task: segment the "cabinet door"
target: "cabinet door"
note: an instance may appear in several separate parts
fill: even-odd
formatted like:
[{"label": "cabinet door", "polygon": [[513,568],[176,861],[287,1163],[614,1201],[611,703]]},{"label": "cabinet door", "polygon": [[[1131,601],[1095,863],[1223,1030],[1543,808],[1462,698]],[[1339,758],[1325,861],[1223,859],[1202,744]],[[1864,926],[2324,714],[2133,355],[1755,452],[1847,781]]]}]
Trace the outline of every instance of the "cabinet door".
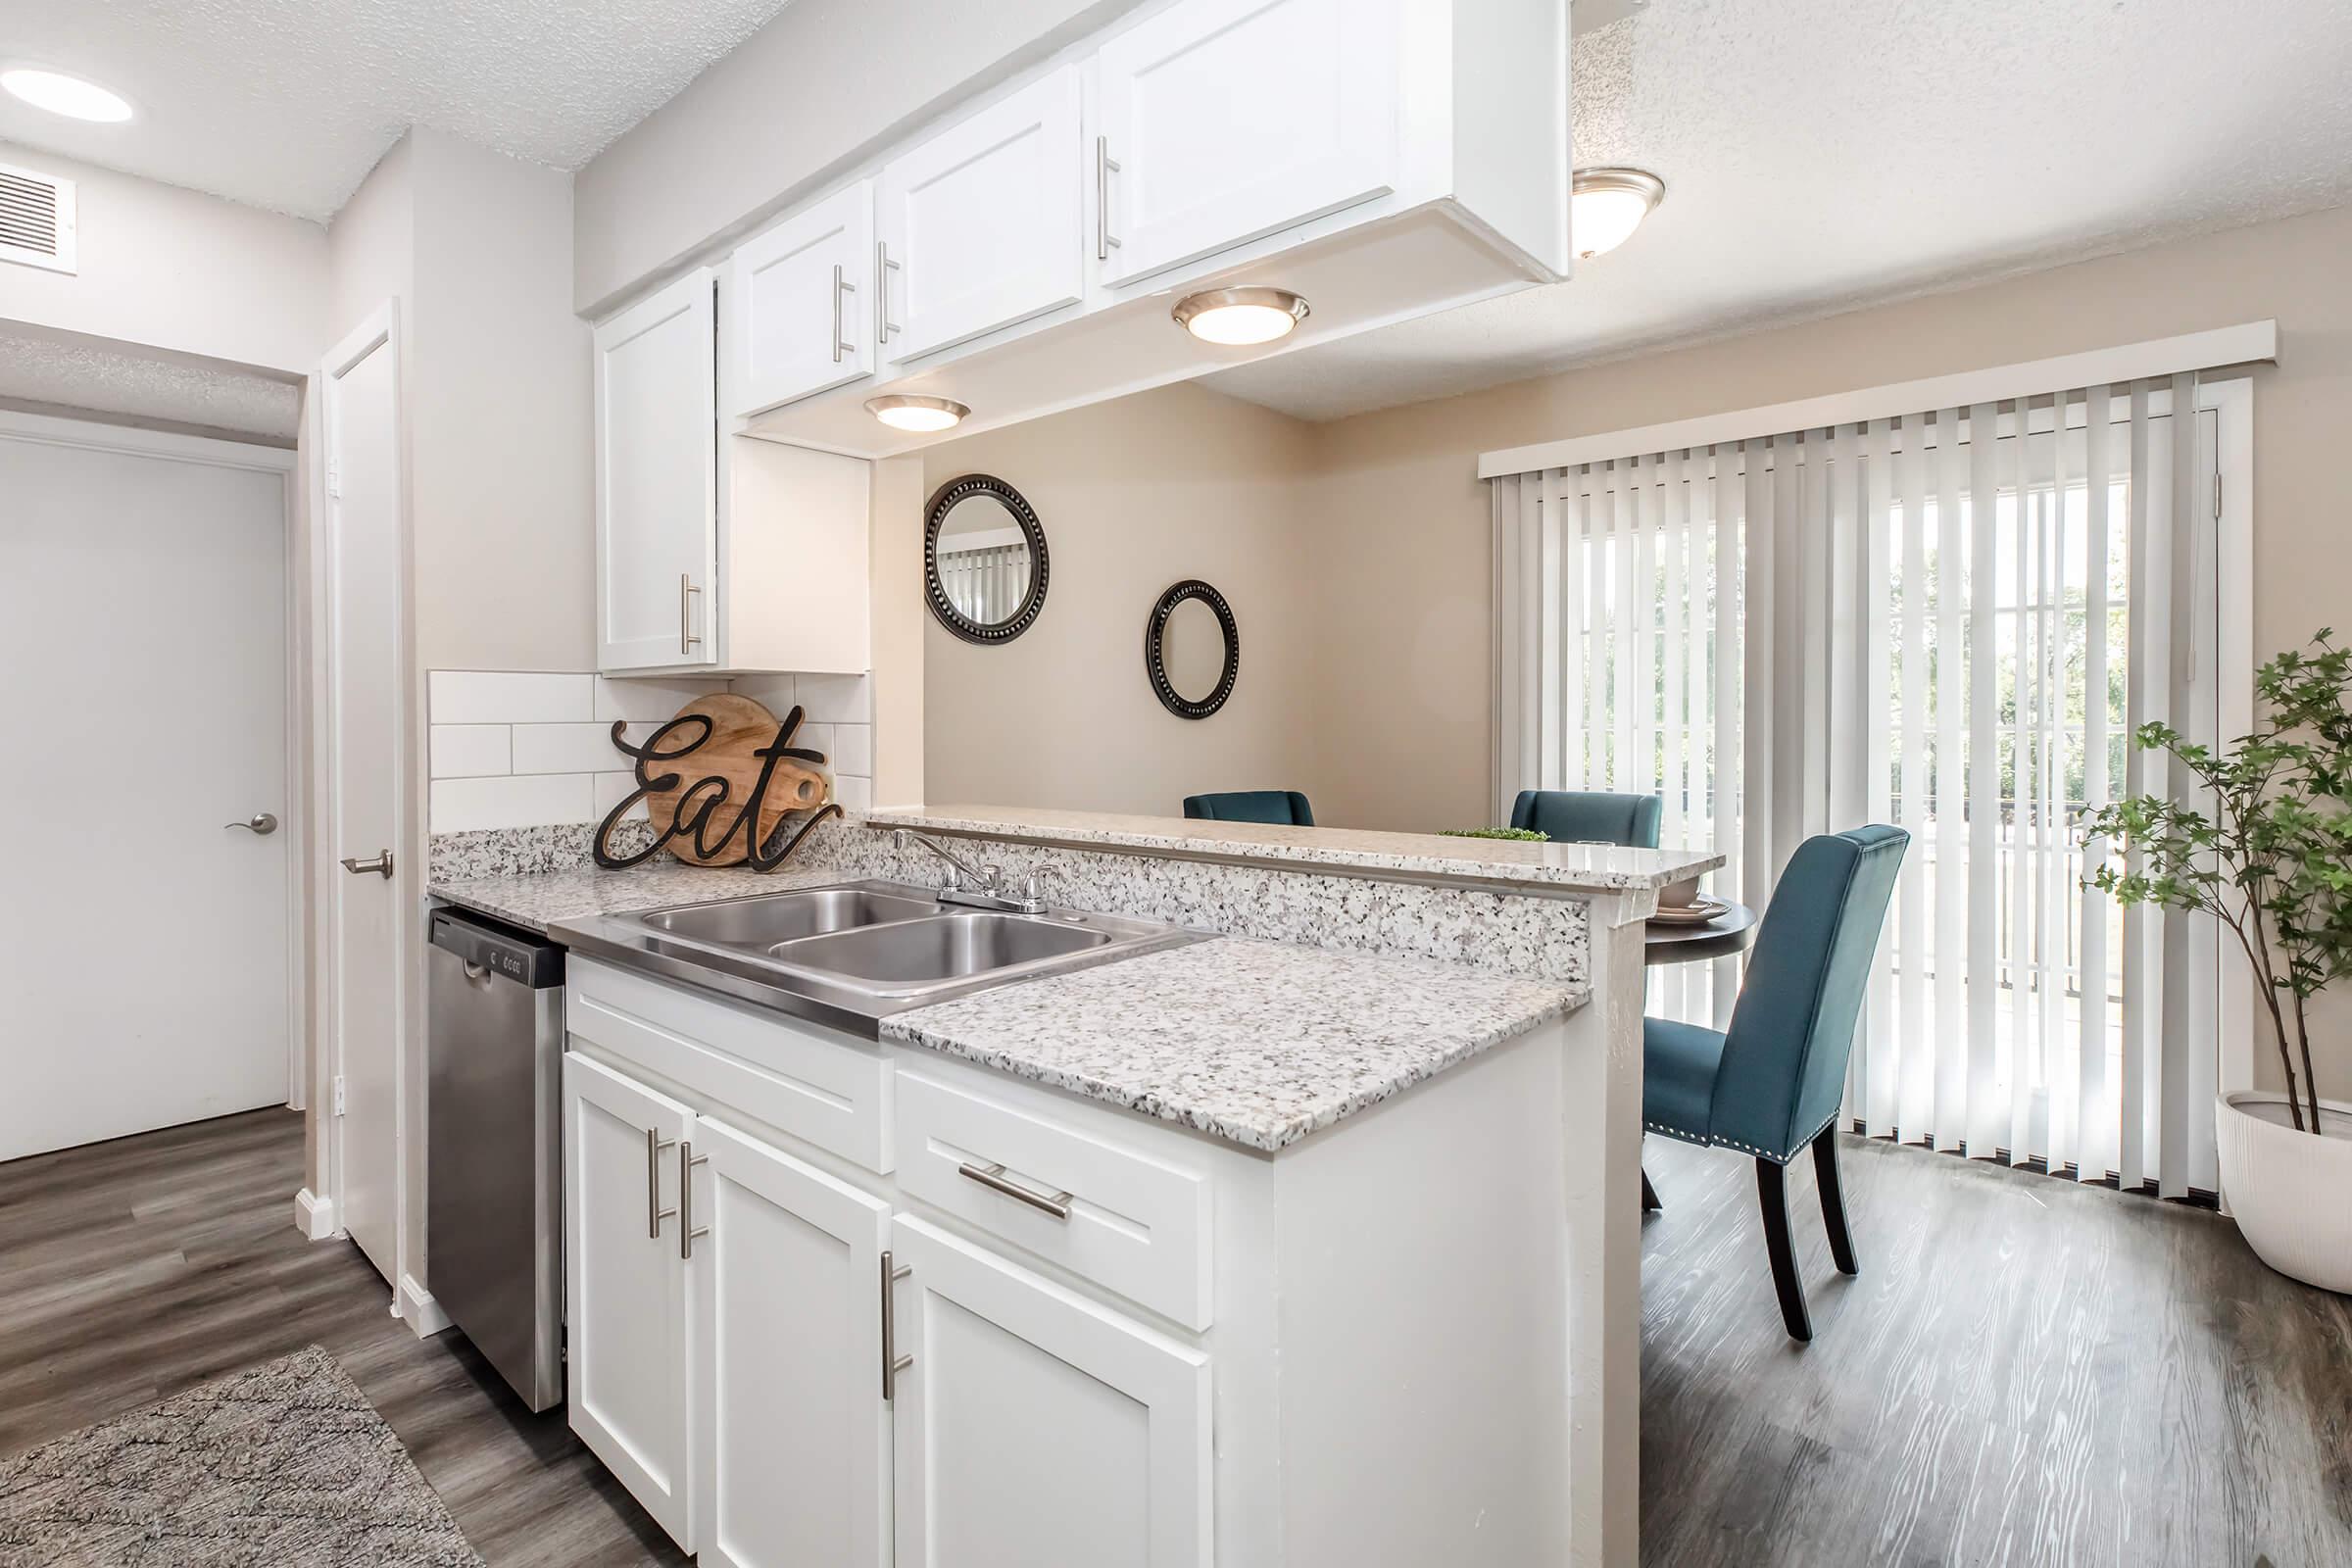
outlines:
[{"label": "cabinet door", "polygon": [[892,1225],[894,1261],[910,1272],[894,1286],[896,1348],[913,1359],[897,1377],[894,1410],[896,1517],[900,1568],[970,1568],[1001,1564],[1086,1564],[1090,1568],[1206,1568],[1212,1553],[1209,1378],[1206,1357],[920,1221],[900,1216]]},{"label": "cabinet door", "polygon": [[1096,248],[1105,282],[1138,278],[1390,191],[1396,174],[1400,0],[1187,0],[1107,40],[1099,56],[1101,119],[1097,183],[1103,196]]},{"label": "cabinet door", "polygon": [[724,322],[730,350],[729,412],[740,416],[853,381],[873,371],[873,181],[864,179],[797,213],[739,246],[730,258]]},{"label": "cabinet door", "polygon": [[600,669],[612,670],[715,662],[710,616],[716,549],[716,514],[713,273],[700,269],[604,324],[595,332],[595,383]]},{"label": "cabinet door", "polygon": [[890,1560],[887,1424],[881,1378],[881,1271],[890,1205],[756,1140],[707,1119],[698,1119],[692,1149],[708,1161],[694,1215],[710,1233],[695,1242],[693,1263],[700,1311],[697,1359],[699,1546],[702,1563],[737,1568],[876,1568]]},{"label": "cabinet door", "polygon": [[1080,300],[1085,286],[1081,192],[1087,167],[1082,157],[1079,71],[1072,65],[942,132],[886,166],[878,201],[876,284],[882,304],[875,325],[889,360],[910,359]]},{"label": "cabinet door", "polygon": [[580,1054],[564,1057],[565,1243],[569,1426],[683,1549],[692,1550],[688,1274],[678,1243],[679,1150],[691,1139],[693,1118],[684,1106]]}]

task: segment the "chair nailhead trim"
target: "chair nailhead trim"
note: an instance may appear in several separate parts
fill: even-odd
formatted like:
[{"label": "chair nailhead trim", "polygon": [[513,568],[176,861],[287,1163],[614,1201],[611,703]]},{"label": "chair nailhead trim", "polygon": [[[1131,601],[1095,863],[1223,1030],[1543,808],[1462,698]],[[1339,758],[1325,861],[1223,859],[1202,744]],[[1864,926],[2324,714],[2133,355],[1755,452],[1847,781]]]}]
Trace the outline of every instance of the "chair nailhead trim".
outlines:
[{"label": "chair nailhead trim", "polygon": [[1778,1164],[1787,1164],[1788,1155],[1774,1153],[1731,1139],[1710,1136],[1704,1139],[1694,1138],[1683,1131],[1657,1123],[1644,1121],[1645,1130],[1695,1144],[1701,1147],[1729,1147]]}]

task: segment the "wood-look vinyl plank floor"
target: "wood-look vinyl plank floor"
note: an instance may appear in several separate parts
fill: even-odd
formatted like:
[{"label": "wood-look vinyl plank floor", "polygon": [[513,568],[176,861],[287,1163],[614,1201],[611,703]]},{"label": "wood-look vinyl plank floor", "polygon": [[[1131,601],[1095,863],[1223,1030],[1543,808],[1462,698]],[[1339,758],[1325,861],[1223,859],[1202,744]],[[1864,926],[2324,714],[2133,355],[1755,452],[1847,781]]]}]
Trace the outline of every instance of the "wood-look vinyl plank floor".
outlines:
[{"label": "wood-look vinyl plank floor", "polygon": [[[1643,1222],[1642,1560],[1658,1568],[2019,1565],[2212,1568],[2268,1559],[2277,1568],[2352,1564],[2352,1303],[2270,1274],[2220,1216],[1909,1150],[1847,1140],[1843,1158],[1862,1275],[1837,1276],[1827,1255],[1808,1161],[1791,1171],[1791,1201],[1817,1339],[1801,1349],[1785,1337],[1766,1266],[1749,1161],[1653,1140],[1647,1165],[1666,1207]],[[334,1353],[387,1419],[489,1564],[615,1568],[685,1560],[555,1416],[529,1415],[459,1333],[420,1343],[388,1311],[389,1290],[348,1242],[307,1243],[290,1223],[303,1145],[298,1116],[270,1109],[0,1165],[0,1453],[8,1453],[316,1342]]]}]

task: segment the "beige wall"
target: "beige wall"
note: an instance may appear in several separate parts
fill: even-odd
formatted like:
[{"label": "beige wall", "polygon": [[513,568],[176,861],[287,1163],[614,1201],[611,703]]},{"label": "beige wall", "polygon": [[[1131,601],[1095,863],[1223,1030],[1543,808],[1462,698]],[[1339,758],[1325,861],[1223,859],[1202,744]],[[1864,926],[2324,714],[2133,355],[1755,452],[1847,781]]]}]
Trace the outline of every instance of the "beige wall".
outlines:
[{"label": "beige wall", "polygon": [[603,315],[662,271],[716,239],[761,220],[957,101],[1044,58],[1135,4],[1137,0],[897,0],[884,15],[861,0],[798,0],[579,172],[574,302],[585,316]]},{"label": "beige wall", "polygon": [[[1306,518],[1311,511],[1312,426],[1193,386],[1179,385],[933,447],[924,454],[924,496],[952,477],[977,470],[1001,476],[1030,500],[1047,533],[1051,564],[1048,598],[1037,624],[1007,646],[985,648],[963,643],[924,616],[926,791],[929,801],[1048,806],[1174,815],[1189,792],[1306,786],[1313,681]],[[1143,671],[1143,626],[1162,590],[1189,576],[1208,580],[1229,599],[1241,633],[1240,678],[1225,709],[1205,721],[1183,720],[1158,704]]]},{"label": "beige wall", "polygon": [[326,232],[321,225],[0,142],[0,161],[74,179],[77,186],[77,271],[70,275],[24,266],[0,266],[0,318],[298,375],[314,370],[327,329],[328,261]]}]

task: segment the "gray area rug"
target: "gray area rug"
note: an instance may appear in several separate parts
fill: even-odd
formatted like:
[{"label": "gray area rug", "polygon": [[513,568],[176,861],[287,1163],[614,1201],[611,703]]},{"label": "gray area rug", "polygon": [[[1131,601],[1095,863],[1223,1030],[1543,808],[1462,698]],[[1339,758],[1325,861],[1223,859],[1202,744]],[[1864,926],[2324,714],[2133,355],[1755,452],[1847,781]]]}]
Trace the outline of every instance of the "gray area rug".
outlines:
[{"label": "gray area rug", "polygon": [[480,1568],[480,1560],[391,1430],[330,1355],[315,1347],[0,1460],[0,1565],[206,1568],[311,1564],[323,1568]]}]

